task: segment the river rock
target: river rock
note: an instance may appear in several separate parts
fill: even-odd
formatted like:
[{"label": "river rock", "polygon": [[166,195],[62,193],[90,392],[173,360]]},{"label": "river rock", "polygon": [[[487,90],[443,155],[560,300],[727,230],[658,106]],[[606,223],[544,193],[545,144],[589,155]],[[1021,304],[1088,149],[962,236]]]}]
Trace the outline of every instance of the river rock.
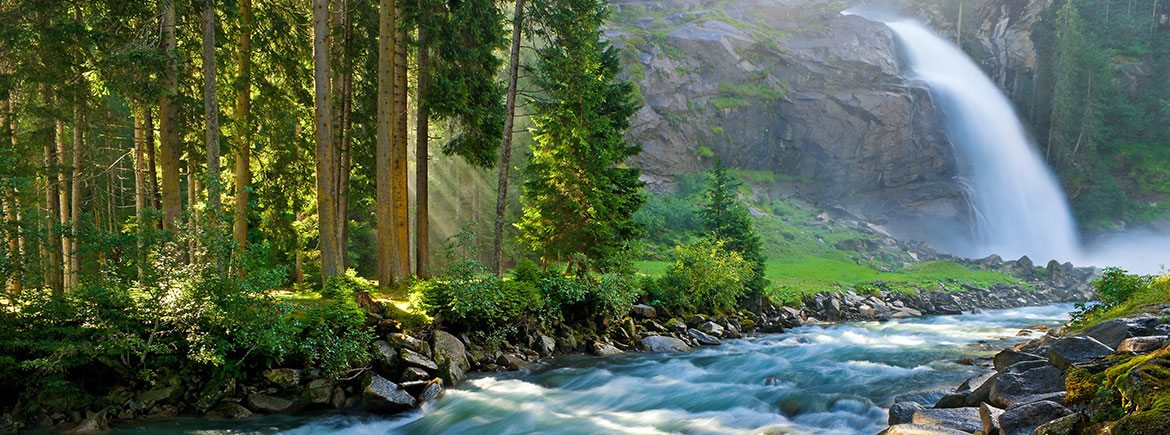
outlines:
[{"label": "river rock", "polygon": [[272,383],[284,389],[289,389],[298,386],[300,382],[301,376],[300,370],[288,368],[276,368],[263,371],[263,376]]},{"label": "river rock", "polygon": [[396,345],[401,348],[405,348],[416,352],[429,358],[433,358],[433,353],[430,345],[425,341],[403,333],[394,333],[389,336],[389,339]]},{"label": "river rock", "polygon": [[662,336],[649,336],[642,339],[642,344],[645,350],[652,352],[683,352],[691,350],[690,346],[683,341],[674,337]]},{"label": "river rock", "polygon": [[457,385],[465,376],[470,367],[465,346],[458,338],[444,331],[438,330],[433,333],[433,347],[436,362],[443,368],[440,374],[449,385]]},{"label": "river rock", "polygon": [[939,426],[955,429],[968,433],[980,431],[982,427],[978,408],[952,408],[950,409],[923,409],[915,412],[912,417],[911,423],[915,424]]},{"label": "river rock", "polygon": [[1053,401],[1040,401],[1025,404],[1015,408],[1006,410],[999,418],[1002,435],[1032,435],[1036,428],[1044,424],[1062,417],[1072,414],[1070,410]]},{"label": "river rock", "polygon": [[699,330],[705,333],[717,337],[721,337],[724,333],[726,329],[716,323],[711,321],[707,321],[699,326]]},{"label": "river rock", "polygon": [[87,412],[88,416],[74,427],[64,432],[66,434],[95,434],[105,432],[109,430],[106,410],[96,412]]},{"label": "river rock", "polygon": [[439,370],[437,363],[429,358],[410,349],[404,349],[401,350],[401,357],[403,362],[410,367],[416,367],[425,370],[430,373],[437,373]]},{"label": "river rock", "polygon": [[979,404],[979,413],[982,425],[982,433],[987,434],[997,434],[1000,430],[999,418],[1004,412],[1004,410],[992,406],[986,403]]},{"label": "river rock", "polygon": [[398,364],[398,352],[390,343],[384,340],[379,340],[372,344],[374,353],[373,360],[374,366],[380,371],[384,373],[390,373],[394,372],[395,365]]},{"label": "river rock", "polygon": [[362,406],[367,412],[390,415],[412,410],[417,404],[416,399],[396,384],[378,375],[374,374],[370,376],[362,392]]},{"label": "river rock", "polygon": [[676,318],[672,318],[667,321],[665,327],[672,331],[680,332],[684,332],[687,328],[686,323],[680,319]]},{"label": "river rock", "polygon": [[701,345],[708,346],[713,346],[720,345],[721,341],[717,338],[711,336],[699,330],[695,329],[687,329],[687,335],[689,336]]},{"label": "river rock", "polygon": [[198,410],[205,411],[209,409],[225,397],[234,393],[236,386],[236,379],[231,376],[221,376],[223,377],[214,378],[207,383],[201,391],[195,405]]},{"label": "river rock", "polygon": [[592,347],[593,355],[598,356],[608,356],[617,355],[623,353],[623,351],[617,348],[612,345],[607,343],[595,342]]},{"label": "river rock", "polygon": [[996,372],[990,372],[970,380],[968,384],[970,391],[964,399],[964,406],[971,407],[976,407],[985,402],[990,401],[990,392],[1000,374]]},{"label": "river rock", "polygon": [[926,409],[922,404],[911,402],[896,402],[890,407],[889,412],[888,423],[890,426],[901,424],[911,423],[915,412]]},{"label": "river rock", "polygon": [[1137,318],[1127,318],[1117,319],[1101,322],[1086,329],[1082,335],[1092,338],[1111,348],[1116,348],[1127,338],[1152,335],[1156,333],[1156,328],[1159,322],[1157,318],[1151,317],[1141,317]]},{"label": "river rock", "polygon": [[513,371],[522,370],[528,366],[528,362],[514,354],[509,353],[505,353],[498,356],[496,363],[500,366],[508,370]]},{"label": "river rock", "polygon": [[264,413],[282,413],[290,410],[294,407],[295,402],[291,400],[279,397],[257,393],[246,396],[246,404],[252,411]]},{"label": "river rock", "polygon": [[1071,414],[1048,422],[1036,428],[1034,432],[1035,435],[1070,435],[1074,433],[1080,422],[1080,416],[1076,414]]},{"label": "river rock", "polygon": [[163,403],[167,403],[181,394],[181,390],[175,385],[156,388],[149,390],[141,394],[138,398],[138,403],[141,410],[149,410],[156,404]]},{"label": "river rock", "polygon": [[1165,345],[1170,337],[1163,335],[1154,336],[1134,337],[1128,338],[1121,342],[1117,349],[1118,353],[1119,352],[1148,353],[1161,348]]},{"label": "river rock", "polygon": [[917,392],[898,395],[894,399],[894,403],[916,403],[925,406],[931,406],[948,393],[945,391],[923,391],[921,392]]},{"label": "river rock", "polygon": [[954,429],[940,426],[923,425],[917,424],[898,424],[890,427],[878,433],[878,435],[969,435],[969,433]]},{"label": "river rock", "polygon": [[631,315],[635,317],[646,319],[653,319],[657,317],[657,312],[656,308],[648,305],[642,304],[636,304],[631,307]]},{"label": "river rock", "polygon": [[551,337],[544,335],[540,335],[539,338],[540,351],[541,355],[546,356],[551,356],[554,354],[557,345],[556,340]]},{"label": "river rock", "polygon": [[223,402],[210,409],[206,414],[207,417],[219,419],[234,420],[242,419],[252,417],[253,413],[247,408],[235,402]]},{"label": "river rock", "polygon": [[[1114,353],[1113,348],[1091,337],[1083,336],[1075,336],[1061,338],[1052,343],[1048,350],[1049,362],[1064,371],[1073,364],[1088,362]],[[1123,340],[1117,340],[1118,344]]]},{"label": "river rock", "polygon": [[1010,409],[1023,404],[1040,400],[1051,400],[1061,395],[1065,389],[1064,377],[1059,369],[1052,366],[1045,366],[1018,372],[1006,371],[997,376],[989,392],[989,402],[999,408]]},{"label": "river rock", "polygon": [[326,406],[331,404],[334,385],[329,381],[325,379],[315,379],[309,383],[301,394],[301,402],[307,405],[322,406]]},{"label": "river rock", "polygon": [[418,398],[418,406],[423,406],[423,405],[441,397],[445,391],[442,379],[433,379],[432,381],[428,382],[426,386],[420,394]]},{"label": "river rock", "polygon": [[1031,353],[1029,353],[1010,349],[1006,349],[996,354],[993,358],[993,365],[996,371],[1002,371],[1008,367],[1020,362],[1029,361],[1041,361],[1046,359],[1042,357]]}]

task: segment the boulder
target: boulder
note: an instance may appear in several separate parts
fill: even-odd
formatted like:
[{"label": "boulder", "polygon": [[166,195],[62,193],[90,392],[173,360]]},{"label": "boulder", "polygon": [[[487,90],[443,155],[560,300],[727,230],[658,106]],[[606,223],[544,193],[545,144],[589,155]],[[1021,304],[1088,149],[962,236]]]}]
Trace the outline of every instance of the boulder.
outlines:
[{"label": "boulder", "polygon": [[1041,356],[1030,353],[1012,350],[1013,349],[1006,349],[996,354],[993,358],[993,365],[996,371],[1002,371],[1008,367],[1017,363],[1027,361],[1040,361],[1045,359]]},{"label": "boulder", "polygon": [[509,353],[505,353],[498,356],[496,363],[500,366],[508,370],[513,371],[522,370],[528,366],[528,362],[514,354]]},{"label": "boulder", "polygon": [[983,428],[978,408],[952,408],[950,409],[923,409],[914,413],[912,417],[911,423],[923,425],[938,426],[955,429],[968,433],[980,431]]},{"label": "boulder", "polygon": [[725,333],[725,328],[714,322],[709,321],[700,325],[698,329],[703,332],[711,335],[716,337],[720,337]]},{"label": "boulder", "polygon": [[439,375],[450,385],[457,385],[465,376],[470,367],[465,346],[458,338],[444,331],[438,330],[433,333],[433,346],[435,360],[442,369]]},{"label": "boulder", "polygon": [[296,403],[293,400],[257,393],[246,396],[246,404],[248,408],[255,412],[266,413],[283,413],[292,409]]},{"label": "boulder", "polygon": [[410,367],[405,370],[400,378],[403,381],[411,381],[428,380],[432,378],[425,370],[415,367]]},{"label": "boulder", "polygon": [[307,405],[314,405],[327,406],[331,404],[334,385],[326,379],[315,379],[309,383],[301,394],[301,402]]},{"label": "boulder", "polygon": [[87,412],[87,417],[74,427],[64,432],[66,434],[95,434],[105,432],[109,430],[106,411],[95,412]]},{"label": "boulder", "polygon": [[931,406],[948,393],[944,391],[923,391],[921,392],[917,392],[898,395],[894,399],[894,403],[916,403],[925,406]]},{"label": "boulder", "polygon": [[[1068,369],[1072,364],[1088,362],[1114,353],[1113,348],[1093,338],[1086,336],[1072,336],[1058,339],[1049,346],[1048,352],[1049,362],[1062,370]],[[1118,340],[1118,344],[1122,341]]]},{"label": "boulder", "polygon": [[403,362],[409,367],[415,367],[425,370],[430,373],[438,373],[439,369],[438,364],[425,356],[409,349],[401,349],[401,357]]},{"label": "boulder", "polygon": [[1086,329],[1081,335],[1090,337],[1112,348],[1116,348],[1127,338],[1154,335],[1159,322],[1157,318],[1151,317],[1141,317],[1139,318],[1127,318],[1117,319],[1101,322]]},{"label": "boulder", "polygon": [[540,335],[539,338],[540,351],[541,355],[546,356],[552,356],[556,349],[556,341],[551,337],[544,335]]},{"label": "boulder", "polygon": [[878,433],[878,435],[969,435],[969,433],[954,429],[945,427],[915,424],[898,424],[890,427]]},{"label": "boulder", "polygon": [[1052,366],[1044,366],[1018,372],[1003,372],[997,376],[989,392],[989,402],[999,408],[1008,409],[1027,403],[1042,400],[1050,400],[1061,396],[1065,388],[1064,377],[1060,370]]},{"label": "boulder", "polygon": [[396,384],[374,373],[367,381],[362,393],[362,407],[368,412],[387,415],[396,414],[414,409],[417,404],[416,399]]},{"label": "boulder", "polygon": [[381,371],[387,373],[393,373],[395,367],[398,363],[398,352],[390,343],[384,340],[377,340],[373,345],[373,362],[375,367]]},{"label": "boulder", "polygon": [[695,329],[687,329],[687,335],[693,339],[701,345],[709,346],[713,346],[720,345],[721,341],[717,338],[711,336],[699,330]]},{"label": "boulder", "polygon": [[433,357],[432,349],[429,344],[425,341],[403,333],[394,333],[389,336],[389,338],[397,347],[409,349],[425,356],[429,358]]},{"label": "boulder", "polygon": [[1072,414],[1072,411],[1053,401],[1039,401],[1022,405],[1018,407],[1006,410],[999,418],[1002,435],[1031,435],[1040,426],[1057,419]]},{"label": "boulder", "polygon": [[647,351],[652,352],[683,352],[691,350],[690,346],[683,341],[674,337],[662,336],[649,336],[642,339],[643,348]]},{"label": "boulder", "polygon": [[979,413],[982,425],[982,433],[987,434],[994,434],[999,433],[1000,427],[999,418],[1004,412],[1004,410],[1000,409],[984,403],[979,405]]},{"label": "boulder", "polygon": [[301,371],[299,370],[288,368],[276,368],[263,371],[263,376],[272,383],[284,389],[289,389],[299,385],[301,377]]},{"label": "boulder", "polygon": [[1048,422],[1036,428],[1034,432],[1035,435],[1070,435],[1074,434],[1080,422],[1080,416],[1076,414],[1071,414]]},{"label": "boulder", "polygon": [[430,381],[424,388],[422,393],[418,397],[418,406],[422,406],[425,404],[437,399],[443,395],[445,391],[442,379],[437,378]]},{"label": "boulder", "polygon": [[966,406],[967,399],[970,392],[964,391],[958,391],[946,394],[939,399],[932,407],[941,409],[950,408],[958,408]]},{"label": "boulder", "polygon": [[612,345],[607,343],[595,342],[592,347],[592,351],[593,355],[598,356],[606,356],[617,355],[623,353],[623,351],[617,348]]},{"label": "boulder", "polygon": [[975,378],[969,383],[971,390],[966,396],[964,402],[964,406],[975,407],[990,400],[990,392],[1000,374],[996,372],[989,372],[988,374]]},{"label": "boulder", "polygon": [[890,407],[889,411],[888,424],[892,426],[893,425],[911,423],[913,417],[915,412],[926,409],[923,404],[912,402],[896,402]]},{"label": "boulder", "polygon": [[242,419],[252,417],[253,413],[245,407],[235,402],[223,402],[210,409],[205,415],[210,418],[232,420]]},{"label": "boulder", "polygon": [[677,318],[672,318],[668,320],[665,326],[671,331],[684,332],[687,328],[686,323],[681,320]]},{"label": "boulder", "polygon": [[1165,335],[1154,336],[1134,337],[1128,338],[1121,342],[1117,349],[1118,353],[1119,352],[1148,353],[1161,348],[1167,343],[1169,337]]},{"label": "boulder", "polygon": [[168,403],[179,396],[183,392],[176,386],[172,385],[151,389],[139,395],[138,402],[140,409],[145,410],[152,408],[155,404]]},{"label": "boulder", "polygon": [[221,376],[223,377],[214,378],[207,383],[201,391],[196,402],[196,409],[205,411],[209,409],[225,397],[234,393],[237,384],[235,378],[231,376]]},{"label": "boulder", "polygon": [[646,319],[653,319],[657,317],[657,312],[656,308],[648,305],[642,304],[637,304],[631,307],[631,315],[635,317]]}]

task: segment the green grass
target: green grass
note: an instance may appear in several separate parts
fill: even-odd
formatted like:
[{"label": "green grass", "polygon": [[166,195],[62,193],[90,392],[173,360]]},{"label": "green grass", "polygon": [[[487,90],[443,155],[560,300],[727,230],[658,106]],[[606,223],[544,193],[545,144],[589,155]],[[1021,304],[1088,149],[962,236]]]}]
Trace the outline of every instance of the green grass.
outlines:
[{"label": "green grass", "polygon": [[1170,303],[1170,274],[1157,279],[1150,285],[1138,291],[1121,303],[1107,310],[1094,310],[1069,325],[1067,330],[1074,333],[1080,332],[1097,323],[1120,318],[1133,317],[1144,314],[1157,314],[1165,304]]}]

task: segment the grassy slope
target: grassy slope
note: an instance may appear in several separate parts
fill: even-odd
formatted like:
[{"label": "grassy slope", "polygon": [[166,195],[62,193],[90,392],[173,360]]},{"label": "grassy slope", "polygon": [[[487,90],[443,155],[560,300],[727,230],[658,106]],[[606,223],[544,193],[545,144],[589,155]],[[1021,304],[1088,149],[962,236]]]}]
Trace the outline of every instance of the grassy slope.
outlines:
[{"label": "grassy slope", "polygon": [[1091,326],[1101,322],[1119,318],[1134,317],[1145,314],[1152,314],[1157,312],[1166,304],[1170,304],[1170,274],[1154,280],[1153,284],[1135,293],[1124,302],[1107,310],[1093,310],[1077,321],[1069,325],[1066,330],[1072,333],[1080,332]]}]

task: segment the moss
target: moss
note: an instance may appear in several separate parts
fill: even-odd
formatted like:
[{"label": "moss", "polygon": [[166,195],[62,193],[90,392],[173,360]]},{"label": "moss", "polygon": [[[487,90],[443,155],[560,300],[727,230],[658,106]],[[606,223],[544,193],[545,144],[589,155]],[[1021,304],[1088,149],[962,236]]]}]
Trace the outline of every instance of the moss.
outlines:
[{"label": "moss", "polygon": [[1111,433],[1118,435],[1159,435],[1167,433],[1167,428],[1170,427],[1170,410],[1153,410],[1155,411],[1139,412],[1127,415],[1121,418],[1113,427]]},{"label": "moss", "polygon": [[1088,370],[1083,368],[1073,368],[1067,375],[1065,381],[1067,393],[1065,400],[1065,404],[1074,404],[1088,401],[1094,399],[1097,395],[1102,385],[1105,378],[1104,373],[1092,373]]}]

